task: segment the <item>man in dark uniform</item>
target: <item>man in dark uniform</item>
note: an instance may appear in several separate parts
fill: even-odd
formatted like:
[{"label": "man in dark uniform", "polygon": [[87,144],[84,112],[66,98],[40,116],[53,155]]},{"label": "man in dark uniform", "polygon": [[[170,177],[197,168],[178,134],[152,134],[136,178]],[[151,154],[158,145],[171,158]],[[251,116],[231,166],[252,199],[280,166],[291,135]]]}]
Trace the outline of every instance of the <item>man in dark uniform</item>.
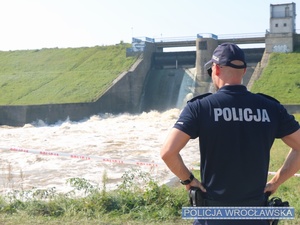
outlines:
[{"label": "man in dark uniform", "polygon": [[[189,101],[168,136],[161,150],[161,157],[172,172],[178,177],[188,190],[192,187],[197,187],[201,189],[204,195],[206,206],[265,206],[265,192],[274,193],[280,185],[295,174],[300,168],[300,133],[299,124],[292,115],[288,114],[285,108],[275,99],[262,94],[254,94],[248,91],[241,83],[246,70],[246,64],[243,51],[236,45],[231,43],[223,43],[216,48],[210,61],[205,65],[216,89],[216,93],[199,96]],[[200,155],[201,182],[196,179],[183,162],[180,152],[189,140],[199,137]],[[281,138],[291,149],[283,165],[272,179],[267,183],[270,154],[270,150],[275,138]],[[267,225],[269,221],[261,220],[196,220],[193,224],[204,225],[232,225],[236,224]]]}]

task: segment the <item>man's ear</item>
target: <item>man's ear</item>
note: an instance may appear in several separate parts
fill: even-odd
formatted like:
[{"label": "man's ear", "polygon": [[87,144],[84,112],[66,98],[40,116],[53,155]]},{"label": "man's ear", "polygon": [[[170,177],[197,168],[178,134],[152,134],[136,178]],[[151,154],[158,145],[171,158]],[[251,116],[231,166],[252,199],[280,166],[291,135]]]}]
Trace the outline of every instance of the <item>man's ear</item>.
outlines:
[{"label": "man's ear", "polygon": [[218,76],[219,76],[220,72],[220,67],[221,66],[217,65],[215,66],[216,70],[215,74]]}]

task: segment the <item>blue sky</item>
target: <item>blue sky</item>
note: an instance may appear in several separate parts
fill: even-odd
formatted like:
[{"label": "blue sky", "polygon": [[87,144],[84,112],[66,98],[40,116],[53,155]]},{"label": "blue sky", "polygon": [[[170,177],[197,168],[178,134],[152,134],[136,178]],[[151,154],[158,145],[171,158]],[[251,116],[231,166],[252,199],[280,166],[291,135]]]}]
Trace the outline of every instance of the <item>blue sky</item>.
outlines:
[{"label": "blue sky", "polygon": [[[241,0],[237,1],[231,0],[216,0],[212,1],[206,0],[154,0],[150,1],[124,0],[0,0],[0,26],[1,30],[0,41],[0,50],[35,49],[46,48],[87,47],[118,44],[122,41],[130,43],[132,37],[149,37],[153,38],[182,37],[190,37],[195,36],[199,33],[213,33],[217,35],[228,34],[236,34],[263,33],[269,28],[270,10],[270,4],[290,3],[293,1],[279,0],[274,1],[266,0]],[[296,3],[296,10],[298,15],[296,19],[296,28],[300,34],[300,5]]]}]

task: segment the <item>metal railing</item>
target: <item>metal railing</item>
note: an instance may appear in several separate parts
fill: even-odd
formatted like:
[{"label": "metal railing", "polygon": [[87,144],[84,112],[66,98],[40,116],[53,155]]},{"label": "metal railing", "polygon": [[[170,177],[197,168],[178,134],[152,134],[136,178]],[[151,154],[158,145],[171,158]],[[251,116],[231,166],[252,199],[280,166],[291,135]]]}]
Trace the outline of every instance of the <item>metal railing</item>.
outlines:
[{"label": "metal railing", "polygon": [[[218,40],[227,39],[234,39],[253,38],[261,38],[265,37],[266,33],[270,32],[267,29],[266,32],[247,33],[235,34],[223,34],[217,35],[210,33],[200,33],[194,36],[190,36],[172,37],[164,37],[150,38],[152,39],[154,43],[165,42],[182,42],[195,41],[197,38],[197,36],[200,36],[204,38],[211,37],[217,37]],[[136,37],[139,39],[145,41],[147,41],[147,37]],[[298,29],[297,28],[296,33],[300,33],[300,29]]]},{"label": "metal railing", "polygon": [[261,32],[259,33],[250,33],[234,34],[224,34],[218,35],[218,39],[230,39],[228,38],[232,39],[253,38],[261,38],[265,37],[265,35],[266,33]]},{"label": "metal railing", "polygon": [[[154,43],[167,42],[179,42],[196,41],[197,37],[210,38],[225,39],[232,38],[230,39],[245,38],[250,38],[265,37],[265,33],[252,33],[234,34],[225,34],[217,35],[210,33],[200,33],[195,36],[190,36],[172,37],[163,37],[155,38],[151,39],[154,40]],[[138,39],[142,40],[146,40],[146,37],[138,37]]]}]

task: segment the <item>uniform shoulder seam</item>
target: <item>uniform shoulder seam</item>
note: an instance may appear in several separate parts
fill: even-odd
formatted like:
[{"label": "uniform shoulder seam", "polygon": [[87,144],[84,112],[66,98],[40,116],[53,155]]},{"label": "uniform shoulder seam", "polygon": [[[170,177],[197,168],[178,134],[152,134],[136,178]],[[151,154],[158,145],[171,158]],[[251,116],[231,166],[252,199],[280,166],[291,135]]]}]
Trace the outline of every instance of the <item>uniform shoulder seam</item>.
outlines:
[{"label": "uniform shoulder seam", "polygon": [[213,93],[204,93],[206,94],[199,95],[189,100],[188,102],[192,102],[198,99],[202,99],[212,94]]},{"label": "uniform shoulder seam", "polygon": [[266,98],[270,100],[274,101],[278,103],[280,103],[278,100],[273,97],[270,96],[262,93],[255,93]]}]

